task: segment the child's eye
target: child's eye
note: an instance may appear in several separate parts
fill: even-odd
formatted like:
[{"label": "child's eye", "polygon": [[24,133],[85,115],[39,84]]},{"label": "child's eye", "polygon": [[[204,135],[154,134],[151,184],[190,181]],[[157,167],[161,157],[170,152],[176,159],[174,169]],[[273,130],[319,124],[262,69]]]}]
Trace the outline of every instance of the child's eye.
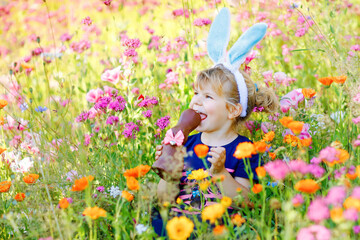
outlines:
[{"label": "child's eye", "polygon": [[206,98],[214,99],[210,96],[208,94],[207,96],[206,94]]}]

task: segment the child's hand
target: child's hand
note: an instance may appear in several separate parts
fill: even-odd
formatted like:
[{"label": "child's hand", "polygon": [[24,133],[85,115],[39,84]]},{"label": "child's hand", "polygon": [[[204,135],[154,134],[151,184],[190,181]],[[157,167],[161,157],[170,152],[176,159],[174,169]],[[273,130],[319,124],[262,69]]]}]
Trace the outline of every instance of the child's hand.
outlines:
[{"label": "child's hand", "polygon": [[212,163],[210,170],[211,175],[212,174],[216,174],[222,172],[225,168],[226,150],[224,147],[215,147],[211,148],[209,153],[207,154],[212,157],[207,159],[208,161]]},{"label": "child's hand", "polygon": [[162,147],[163,149],[162,145],[157,145],[156,148],[155,156],[155,160],[159,160],[158,159],[162,153]]}]

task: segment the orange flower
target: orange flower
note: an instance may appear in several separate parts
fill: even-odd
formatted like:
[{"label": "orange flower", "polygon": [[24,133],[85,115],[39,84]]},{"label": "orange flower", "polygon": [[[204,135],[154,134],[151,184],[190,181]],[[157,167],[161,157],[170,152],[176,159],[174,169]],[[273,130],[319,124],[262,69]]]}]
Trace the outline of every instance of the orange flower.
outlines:
[{"label": "orange flower", "polygon": [[349,153],[346,150],[342,149],[336,149],[337,153],[336,155],[338,159],[339,160],[331,161],[333,162],[323,161],[330,166],[334,166],[336,164],[343,163],[348,160],[350,156],[349,157]]},{"label": "orange flower", "polygon": [[68,202],[67,198],[64,198],[60,200],[59,203],[60,208],[64,209],[68,208],[69,204],[69,200]]},{"label": "orange flower", "polygon": [[333,81],[336,83],[341,84],[342,84],[346,81],[347,77],[348,76],[337,76],[339,77],[334,77]]},{"label": "orange flower", "polygon": [[276,153],[270,152],[269,153],[269,156],[273,161],[276,157]]},{"label": "orange flower", "polygon": [[356,172],[352,174],[348,173],[347,172],[346,177],[350,179],[350,180],[354,180],[358,177],[357,176]]},{"label": "orange flower", "polygon": [[312,98],[316,93],[317,92],[313,89],[309,88],[303,88],[302,90],[302,94],[303,94],[305,98]]},{"label": "orange flower", "polygon": [[288,128],[288,124],[293,121],[293,117],[284,117],[280,119],[279,118],[280,123],[285,127]]},{"label": "orange flower", "polygon": [[224,225],[220,225],[216,226],[213,230],[213,234],[216,236],[221,235],[225,232],[226,229]]},{"label": "orange flower", "polygon": [[335,222],[338,222],[342,220],[343,216],[343,209],[340,207],[336,207],[330,210],[330,215],[331,219]]},{"label": "orange flower", "polygon": [[320,189],[320,187],[314,180],[310,179],[306,179],[304,180],[300,180],[300,181],[296,183],[295,188],[298,191],[305,193],[313,194],[314,193],[318,190]]},{"label": "orange flower", "polygon": [[202,158],[206,157],[207,154],[209,150],[209,147],[206,145],[202,144],[198,144],[194,147],[194,151],[196,155],[200,158]]},{"label": "orange flower", "polygon": [[261,184],[254,184],[254,185],[251,190],[252,190],[253,193],[257,194],[261,192],[263,188]]},{"label": "orange flower", "polygon": [[4,117],[2,116],[0,116],[0,125],[4,125],[5,121],[4,122]]},{"label": "orange flower", "polygon": [[360,211],[360,199],[358,199],[353,197],[349,197],[344,201],[343,205],[345,209],[355,208],[356,210]]},{"label": "orange flower", "polygon": [[260,166],[261,167],[258,167],[255,169],[256,173],[259,178],[264,178],[266,175],[266,171],[264,167]]},{"label": "orange flower", "polygon": [[307,138],[303,139],[300,139],[300,141],[301,145],[307,147],[311,145],[312,143],[312,138]]},{"label": "orange flower", "polygon": [[89,207],[84,210],[83,213],[84,216],[88,216],[92,219],[94,220],[100,217],[106,217],[106,213],[108,213],[103,209],[96,206],[92,208]]},{"label": "orange flower", "polygon": [[318,81],[324,85],[326,86],[330,86],[333,82],[335,80],[331,77],[322,77],[324,78],[319,78]]},{"label": "orange flower", "polygon": [[358,199],[353,197],[349,197],[344,201],[343,205],[345,209],[355,208],[358,211],[360,211],[360,199]]},{"label": "orange flower", "polygon": [[356,168],[356,173],[359,178],[360,178],[360,166],[359,164]]},{"label": "orange flower", "polygon": [[134,196],[130,193],[124,190],[122,192],[122,197],[123,197],[128,201],[130,202],[131,201],[134,199]]},{"label": "orange flower", "polygon": [[18,202],[20,202],[24,200],[25,198],[25,193],[20,193],[16,194],[17,195],[13,198]]},{"label": "orange flower", "polygon": [[7,106],[8,102],[6,100],[2,99],[0,101],[0,109],[5,108],[3,107]]},{"label": "orange flower", "polygon": [[130,177],[126,178],[127,187],[131,190],[135,190],[133,191],[139,190],[140,186],[139,188],[139,184],[137,180],[133,177]]},{"label": "orange flower", "polygon": [[287,143],[292,145],[293,147],[298,146],[299,142],[300,144],[300,139],[297,137],[289,134],[285,136],[283,140],[284,143]]},{"label": "orange flower", "polygon": [[89,185],[89,181],[91,181],[95,178],[94,177],[90,175],[91,176],[81,178],[76,180],[75,179],[75,183],[72,187],[72,191],[81,191],[85,190],[88,186]]},{"label": "orange flower", "polygon": [[0,192],[8,192],[11,186],[11,181],[2,181],[4,182],[0,182]]},{"label": "orange flower", "polygon": [[26,176],[23,178],[23,181],[28,184],[32,184],[36,182],[39,177],[39,175],[37,174],[30,174]]},{"label": "orange flower", "polygon": [[254,142],[254,146],[256,150],[256,152],[260,153],[264,153],[267,149],[268,151],[268,147],[269,147],[265,142],[259,141],[261,142]]},{"label": "orange flower", "polygon": [[146,165],[140,165],[136,167],[125,171],[123,175],[126,177],[134,177],[136,178],[144,176],[151,168],[150,166]]},{"label": "orange flower", "polygon": [[253,155],[251,154],[256,154],[256,151],[254,145],[250,142],[243,142],[238,144],[234,153],[233,156],[237,158],[238,159],[249,158]]},{"label": "orange flower", "polygon": [[1,154],[7,150],[8,149],[0,147],[0,154]]},{"label": "orange flower", "polygon": [[231,220],[233,224],[237,226],[241,226],[242,224],[246,222],[247,221],[243,218],[242,217],[240,214],[236,214],[232,216]]},{"label": "orange flower", "polygon": [[298,135],[301,132],[304,125],[304,122],[298,121],[293,121],[288,124],[288,128],[292,130],[293,133]]},{"label": "orange flower", "polygon": [[274,139],[275,135],[274,131],[270,131],[264,135],[263,140],[266,142],[270,142]]}]

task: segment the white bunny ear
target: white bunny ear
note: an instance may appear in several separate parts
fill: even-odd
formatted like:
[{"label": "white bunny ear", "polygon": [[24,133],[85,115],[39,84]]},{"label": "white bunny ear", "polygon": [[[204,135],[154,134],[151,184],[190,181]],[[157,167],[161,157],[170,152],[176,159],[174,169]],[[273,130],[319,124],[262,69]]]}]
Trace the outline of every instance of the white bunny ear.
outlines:
[{"label": "white bunny ear", "polygon": [[238,69],[243,62],[245,61],[246,57],[250,52],[253,47],[265,36],[267,28],[267,24],[263,23],[258,23],[256,24],[255,24],[242,34],[230,50],[228,54],[229,54],[229,56],[230,62],[235,69]]},{"label": "white bunny ear", "polygon": [[229,41],[230,35],[230,12],[228,8],[222,8],[219,13],[216,17],[211,25],[209,33],[207,40],[207,48],[208,54],[214,63],[220,62],[218,61],[226,56],[226,49]]}]

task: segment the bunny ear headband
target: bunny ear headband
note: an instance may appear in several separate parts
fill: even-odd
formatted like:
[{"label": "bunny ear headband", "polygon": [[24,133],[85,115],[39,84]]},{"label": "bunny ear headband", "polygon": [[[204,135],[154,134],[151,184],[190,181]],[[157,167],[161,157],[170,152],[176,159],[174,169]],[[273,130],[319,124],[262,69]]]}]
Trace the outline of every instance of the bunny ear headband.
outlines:
[{"label": "bunny ear headband", "polygon": [[246,57],[254,46],[264,37],[267,29],[267,24],[263,23],[259,23],[255,24],[242,34],[229,51],[229,52],[226,51],[230,37],[230,12],[228,8],[222,8],[211,25],[211,26],[207,40],[207,47],[208,55],[215,64],[214,66],[221,64],[233,73],[235,77],[240,97],[240,102],[242,106],[242,110],[241,117],[245,117],[247,108],[248,97],[248,93],[244,78],[238,70],[241,64],[245,61]]}]

